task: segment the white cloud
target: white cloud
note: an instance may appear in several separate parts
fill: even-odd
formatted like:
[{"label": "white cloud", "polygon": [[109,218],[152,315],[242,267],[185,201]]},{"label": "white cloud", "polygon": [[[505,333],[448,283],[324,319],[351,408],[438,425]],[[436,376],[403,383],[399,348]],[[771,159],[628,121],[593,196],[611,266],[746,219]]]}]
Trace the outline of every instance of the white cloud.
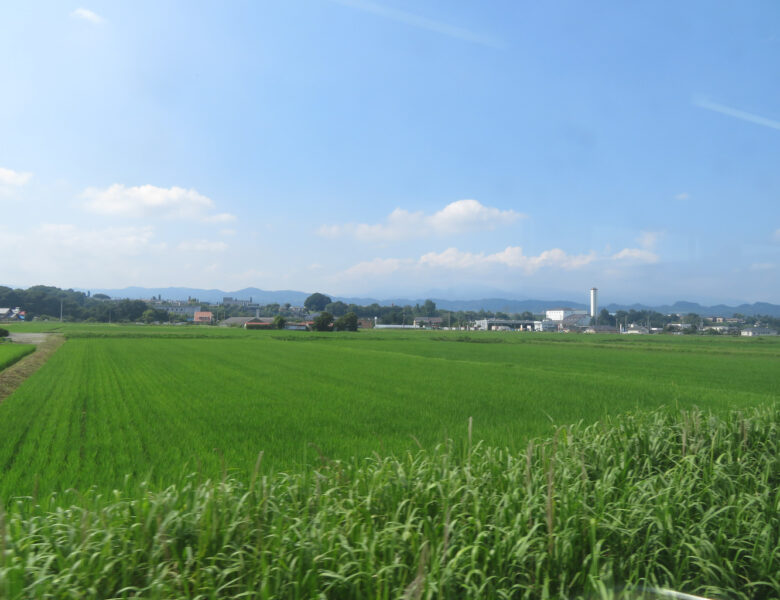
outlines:
[{"label": "white cloud", "polygon": [[227,213],[209,214],[214,207],[213,201],[195,190],[178,187],[164,188],[148,185],[129,187],[119,184],[115,184],[105,189],[89,188],[83,192],[82,197],[87,200],[84,208],[95,213],[110,216],[143,218],[156,217],[171,219],[187,219],[215,223],[222,223],[234,220],[234,216]]},{"label": "white cloud", "polygon": [[16,186],[16,187],[25,185],[32,177],[32,173],[28,172],[24,172],[14,171],[10,169],[0,167],[0,185]]},{"label": "white cloud", "polygon": [[613,260],[630,261],[642,263],[650,263],[650,264],[658,262],[659,256],[650,250],[634,248],[626,248],[610,256]]},{"label": "white cloud", "polygon": [[404,266],[413,266],[415,261],[408,259],[404,259],[390,258],[386,259],[380,258],[376,258],[370,261],[364,261],[352,266],[345,271],[344,275],[349,278],[360,278],[374,276],[386,276],[399,270]]},{"label": "white cloud", "polygon": [[750,265],[749,270],[754,271],[762,271],[773,270],[777,266],[773,263],[765,262],[763,263],[754,263]]},{"label": "white cloud", "polygon": [[592,263],[597,258],[594,253],[582,255],[570,255],[560,249],[547,250],[535,256],[526,256],[520,247],[509,246],[503,250],[492,254],[465,252],[452,247],[438,253],[434,252],[427,253],[416,259],[388,258],[376,258],[372,260],[360,262],[343,272],[344,277],[355,278],[386,276],[402,270],[422,272],[433,270],[482,270],[498,266],[521,271],[527,274],[532,274],[542,268],[548,267],[569,270],[578,269]]},{"label": "white cloud", "polygon": [[184,241],[178,244],[177,248],[182,251],[201,252],[221,252],[227,249],[227,243],[219,241],[197,240],[192,240],[190,241]]},{"label": "white cloud", "polygon": [[774,240],[776,241],[780,241],[780,228],[779,228],[777,229],[776,229],[773,235]]},{"label": "white cloud", "polygon": [[675,195],[675,199],[678,200],[682,201],[687,200],[690,198],[690,194],[686,192],[682,192]]},{"label": "white cloud", "polygon": [[71,17],[87,21],[93,24],[98,25],[103,23],[105,19],[94,12],[88,9],[82,8],[78,8],[71,13]]},{"label": "white cloud", "polygon": [[656,245],[659,240],[664,236],[664,232],[658,231],[643,231],[638,238],[637,241],[641,247],[648,250],[652,250]]},{"label": "white cloud", "polygon": [[420,257],[419,264],[423,266],[440,267],[455,269],[465,269],[494,264],[503,265],[509,268],[523,270],[526,274],[531,274],[544,267],[553,267],[565,269],[576,269],[591,263],[595,258],[595,254],[581,255],[570,255],[558,248],[544,251],[536,256],[526,256],[521,247],[510,246],[501,251],[493,254],[463,252],[451,247],[440,253],[431,252]]},{"label": "white cloud", "polygon": [[426,215],[422,211],[412,212],[398,208],[391,212],[384,223],[376,224],[358,224],[330,225],[322,226],[319,230],[320,235],[327,237],[350,236],[362,241],[384,242],[401,240],[418,237],[453,235],[474,231],[492,230],[499,226],[508,225],[526,216],[515,211],[488,207],[473,199],[465,199],[452,202],[436,213]]},{"label": "white cloud", "polygon": [[[45,241],[48,245],[65,249],[75,249],[81,251],[100,253],[109,253],[116,252],[126,255],[134,255],[152,246],[153,231],[151,227],[127,227],[99,229],[82,229],[70,224],[43,224],[38,228],[36,239]],[[156,244],[157,249],[165,245]]]}]

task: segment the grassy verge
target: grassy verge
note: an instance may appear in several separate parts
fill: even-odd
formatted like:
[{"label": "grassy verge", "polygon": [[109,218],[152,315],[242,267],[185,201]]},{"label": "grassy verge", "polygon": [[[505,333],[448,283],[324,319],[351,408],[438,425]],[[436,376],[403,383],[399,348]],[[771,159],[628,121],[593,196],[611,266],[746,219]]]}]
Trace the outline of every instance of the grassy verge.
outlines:
[{"label": "grassy verge", "polygon": [[661,586],[715,598],[767,599],[780,597],[780,449],[778,443],[780,407],[775,404],[720,418],[700,412],[658,411],[607,419],[596,425],[559,428],[552,438],[534,441],[521,454],[465,441],[395,458],[378,457],[350,462],[322,460],[322,466],[291,474],[238,480],[200,481],[195,474],[162,491],[132,484],[108,494],[99,491],[7,500],[0,518],[0,596],[11,598],[44,597],[245,598],[623,598],[626,591]]}]

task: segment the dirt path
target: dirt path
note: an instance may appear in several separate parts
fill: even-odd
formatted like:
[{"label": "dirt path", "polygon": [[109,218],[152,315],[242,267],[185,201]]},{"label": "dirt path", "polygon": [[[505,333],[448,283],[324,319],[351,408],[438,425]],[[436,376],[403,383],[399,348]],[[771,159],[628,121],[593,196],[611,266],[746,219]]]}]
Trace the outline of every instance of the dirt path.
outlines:
[{"label": "dirt path", "polygon": [[24,380],[38,370],[60,346],[64,343],[65,339],[61,334],[31,333],[12,333],[10,337],[15,342],[36,344],[37,348],[34,352],[0,372],[0,403],[18,388]]}]

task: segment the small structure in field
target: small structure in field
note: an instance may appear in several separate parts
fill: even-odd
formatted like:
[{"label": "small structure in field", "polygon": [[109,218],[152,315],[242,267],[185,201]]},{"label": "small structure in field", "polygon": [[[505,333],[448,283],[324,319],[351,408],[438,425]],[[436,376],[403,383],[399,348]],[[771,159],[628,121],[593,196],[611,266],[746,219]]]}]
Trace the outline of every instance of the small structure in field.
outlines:
[{"label": "small structure in field", "polygon": [[193,320],[196,323],[211,323],[213,320],[213,313],[209,311],[199,311],[194,313]]},{"label": "small structure in field", "polygon": [[440,317],[426,317],[423,316],[419,317],[415,317],[413,321],[414,327],[432,329],[437,329],[441,328],[443,319]]},{"label": "small structure in field", "polygon": [[751,337],[760,336],[774,336],[778,335],[777,331],[770,329],[766,327],[751,327],[751,328],[742,329],[741,336]]},{"label": "small structure in field", "polygon": [[225,327],[244,327],[246,323],[253,321],[256,317],[230,317],[225,319],[220,322],[220,326]]}]

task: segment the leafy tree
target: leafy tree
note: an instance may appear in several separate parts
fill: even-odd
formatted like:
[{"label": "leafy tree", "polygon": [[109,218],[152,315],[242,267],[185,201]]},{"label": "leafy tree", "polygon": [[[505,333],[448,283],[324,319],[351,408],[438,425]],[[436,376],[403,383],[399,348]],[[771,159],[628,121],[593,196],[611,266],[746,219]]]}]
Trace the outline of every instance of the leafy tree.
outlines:
[{"label": "leafy tree", "polygon": [[110,296],[107,295],[102,293],[97,293],[93,295],[92,294],[92,298],[98,300],[110,300]]},{"label": "leafy tree", "polygon": [[600,325],[604,325],[615,326],[615,318],[610,315],[607,309],[602,309],[598,315],[597,324]]},{"label": "leafy tree", "polygon": [[8,336],[9,335],[9,331],[3,328],[0,328],[0,338],[3,338]]},{"label": "leafy tree", "polygon": [[348,305],[341,301],[337,301],[335,302],[331,302],[324,307],[324,310],[334,315],[334,317],[340,317],[345,315],[348,311]]},{"label": "leafy tree", "polygon": [[354,312],[350,312],[340,317],[335,321],[334,326],[335,331],[357,331],[358,327],[358,321],[357,316]]},{"label": "leafy tree", "polygon": [[315,318],[312,326],[315,331],[330,331],[333,323],[333,315],[327,312],[323,312]]},{"label": "leafy tree", "polygon": [[312,293],[304,302],[304,307],[310,311],[316,312],[325,310],[326,306],[331,303],[331,298],[321,293]]},{"label": "leafy tree", "polygon": [[429,299],[426,299],[422,308],[424,313],[423,317],[424,316],[431,317],[437,316],[436,307],[436,303]]},{"label": "leafy tree", "polygon": [[284,316],[280,315],[278,315],[274,317],[273,324],[274,328],[279,329],[283,329],[286,325],[287,321]]}]

